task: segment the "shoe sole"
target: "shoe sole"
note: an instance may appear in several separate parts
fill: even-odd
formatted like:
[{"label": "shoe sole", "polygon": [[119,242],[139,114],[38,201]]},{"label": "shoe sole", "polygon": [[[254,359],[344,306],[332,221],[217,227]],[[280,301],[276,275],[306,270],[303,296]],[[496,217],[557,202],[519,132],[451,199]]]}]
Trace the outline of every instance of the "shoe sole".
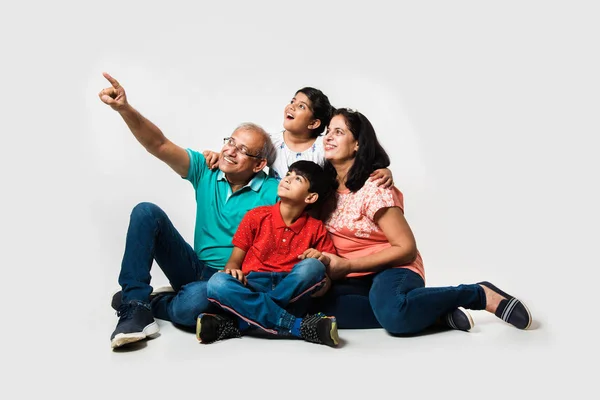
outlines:
[{"label": "shoe sole", "polygon": [[202,316],[197,318],[196,329],[196,336],[197,340],[201,343],[207,343],[203,341],[202,341],[200,333],[201,333],[201,329],[202,323],[201,321],[203,316],[214,316],[214,314],[204,313],[203,312]]},{"label": "shoe sole", "polygon": [[526,327],[525,327],[521,329],[526,330],[530,327],[533,320],[530,312],[527,306],[521,301],[513,296],[512,296],[501,290],[494,285],[489,282],[485,281],[483,282],[479,282],[479,284],[487,287],[487,288],[492,290],[504,297],[508,301],[512,300],[513,299],[517,300],[524,308],[528,315],[528,323]]},{"label": "shoe sole", "polygon": [[332,322],[330,330],[330,336],[332,339],[334,347],[335,345],[336,347],[339,343],[339,337],[337,327],[337,321],[334,319]]},{"label": "shoe sole", "polygon": [[116,348],[121,347],[125,345],[143,340],[152,336],[159,332],[159,328],[158,323],[154,322],[145,327],[142,332],[128,333],[122,333],[118,334],[112,339],[111,344],[111,348],[115,349]]},{"label": "shoe sole", "polygon": [[446,321],[450,327],[456,330],[464,331],[467,332],[471,330],[474,326],[475,324],[470,314],[467,310],[460,306],[456,308],[468,319],[469,326],[468,329],[460,329],[456,324],[456,322],[453,317],[452,319]]},{"label": "shoe sole", "polygon": [[199,317],[197,318],[196,329],[196,337],[199,342],[202,342],[200,335],[201,329],[201,317]]},{"label": "shoe sole", "polygon": [[469,328],[467,331],[473,328],[475,324],[473,319],[469,312],[462,307],[457,307],[467,316],[469,323]]}]

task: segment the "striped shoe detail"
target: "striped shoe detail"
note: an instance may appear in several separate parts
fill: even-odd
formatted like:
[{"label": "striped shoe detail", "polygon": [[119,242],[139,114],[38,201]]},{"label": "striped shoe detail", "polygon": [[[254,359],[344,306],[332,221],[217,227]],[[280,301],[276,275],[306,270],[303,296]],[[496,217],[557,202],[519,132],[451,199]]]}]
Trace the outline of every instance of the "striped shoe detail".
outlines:
[{"label": "striped shoe detail", "polygon": [[526,330],[531,326],[532,320],[531,314],[529,310],[523,302],[499,289],[489,282],[479,282],[478,284],[482,285],[504,297],[505,299],[500,302],[496,310],[495,315],[504,321],[516,327],[516,328]]}]

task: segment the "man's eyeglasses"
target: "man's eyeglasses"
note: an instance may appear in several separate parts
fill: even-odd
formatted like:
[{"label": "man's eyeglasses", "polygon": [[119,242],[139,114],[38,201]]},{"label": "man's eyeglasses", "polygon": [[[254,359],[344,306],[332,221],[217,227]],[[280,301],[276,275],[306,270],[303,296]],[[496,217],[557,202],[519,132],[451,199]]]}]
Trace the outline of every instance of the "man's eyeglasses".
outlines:
[{"label": "man's eyeglasses", "polygon": [[238,146],[235,141],[236,140],[232,137],[227,137],[222,140],[224,140],[224,144],[230,147],[235,147],[236,149],[241,155],[254,158],[261,158],[263,157],[259,154],[255,155],[248,153],[248,149],[244,146]]}]

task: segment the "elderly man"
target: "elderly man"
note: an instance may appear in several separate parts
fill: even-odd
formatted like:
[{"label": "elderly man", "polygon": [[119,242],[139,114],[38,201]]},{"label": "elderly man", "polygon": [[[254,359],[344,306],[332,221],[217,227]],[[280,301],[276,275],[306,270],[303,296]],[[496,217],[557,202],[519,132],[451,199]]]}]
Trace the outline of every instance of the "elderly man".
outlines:
[{"label": "elderly man", "polygon": [[[268,177],[262,170],[267,165],[271,165],[275,157],[275,150],[267,133],[258,125],[247,123],[237,127],[224,143],[216,170],[210,170],[202,154],[190,149],[184,149],[169,141],[157,127],[128,104],[124,88],[108,74],[103,73],[112,86],[99,92],[100,99],[120,114],[135,137],[149,152],[167,164],[179,175],[193,184],[197,205],[194,244],[193,249],[179,234],[165,213],[156,204],[142,203],[135,206],[131,214],[119,279],[121,287],[120,300],[115,305],[119,319],[111,338],[111,347],[115,348],[144,339],[159,332],[154,316],[185,326],[195,326],[198,314],[210,310],[211,306],[206,297],[206,281],[226,264],[232,250],[232,238],[241,220],[247,211],[255,207],[274,204],[277,199],[277,180]],[[152,294],[150,270],[154,259],[169,280],[174,291],[170,293]]]}]

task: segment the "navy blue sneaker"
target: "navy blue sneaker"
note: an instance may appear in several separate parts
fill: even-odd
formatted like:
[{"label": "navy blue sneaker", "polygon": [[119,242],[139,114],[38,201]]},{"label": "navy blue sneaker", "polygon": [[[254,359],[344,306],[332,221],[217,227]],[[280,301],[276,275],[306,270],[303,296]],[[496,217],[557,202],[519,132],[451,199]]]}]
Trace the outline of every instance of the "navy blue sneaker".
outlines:
[{"label": "navy blue sneaker", "polygon": [[305,340],[313,343],[324,344],[333,347],[338,345],[339,341],[336,318],[327,316],[321,312],[313,315],[308,315],[303,318],[300,327],[300,337]]},{"label": "navy blue sneaker", "polygon": [[516,328],[525,330],[529,328],[532,322],[531,314],[525,304],[516,298],[502,291],[489,282],[484,281],[477,284],[482,285],[504,297],[505,299],[501,300],[495,312],[495,315],[504,321],[516,327]]},{"label": "navy blue sneaker", "polygon": [[[160,287],[152,292],[149,299],[150,302],[156,297],[163,294],[175,293],[174,289],[170,286],[164,286]],[[120,290],[113,295],[111,302],[111,306],[114,310],[118,310],[122,303],[122,291]]]},{"label": "navy blue sneaker", "polygon": [[159,327],[153,318],[152,313],[148,305],[135,301],[128,302],[130,303],[120,305],[117,311],[119,318],[115,331],[111,334],[111,346],[113,349],[145,339],[159,332]]},{"label": "navy blue sneaker", "polygon": [[468,331],[473,328],[474,324],[473,320],[470,314],[463,307],[459,307],[442,317],[443,322],[449,327],[453,329],[464,331]]},{"label": "navy blue sneaker", "polygon": [[228,316],[208,313],[202,313],[197,317],[196,332],[196,336],[199,342],[207,344],[216,341],[231,338],[238,338],[242,336],[240,330],[236,325],[236,321]]}]

